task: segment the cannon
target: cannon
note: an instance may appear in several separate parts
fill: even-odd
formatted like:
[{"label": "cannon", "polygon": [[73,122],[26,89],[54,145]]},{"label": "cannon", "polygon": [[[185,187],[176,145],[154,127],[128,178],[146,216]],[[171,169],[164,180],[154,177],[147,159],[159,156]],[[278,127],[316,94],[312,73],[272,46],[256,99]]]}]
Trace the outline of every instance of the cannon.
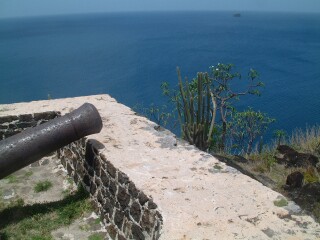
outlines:
[{"label": "cannon", "polygon": [[93,104],[85,103],[77,109],[63,116],[51,120],[47,122],[32,128],[29,128],[17,134],[0,141],[0,179],[1,179],[22,168],[38,160],[52,152],[70,143],[80,139],[88,135],[101,132],[102,126],[102,120],[97,110]]}]

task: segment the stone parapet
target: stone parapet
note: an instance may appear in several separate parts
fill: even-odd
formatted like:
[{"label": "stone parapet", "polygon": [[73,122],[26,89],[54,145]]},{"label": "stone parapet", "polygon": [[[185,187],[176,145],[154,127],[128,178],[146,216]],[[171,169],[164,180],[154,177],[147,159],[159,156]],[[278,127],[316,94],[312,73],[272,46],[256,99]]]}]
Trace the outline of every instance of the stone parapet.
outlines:
[{"label": "stone parapet", "polygon": [[15,115],[1,116],[0,119],[0,140],[11,136],[21,132],[22,131],[27,128],[37,126],[45,122],[58,116],[60,116],[60,112],[50,111],[45,112],[26,114]]},{"label": "stone parapet", "polygon": [[89,191],[95,207],[107,229],[108,234],[111,239],[159,239],[162,223],[162,217],[157,206],[150,197],[149,197],[142,191],[137,188],[135,184],[131,181],[127,175],[115,167],[99,150],[101,144],[94,140],[81,139],[79,141],[72,143],[58,151],[58,156],[68,173],[74,180],[77,184],[81,184]]},{"label": "stone parapet", "polygon": [[103,127],[100,133],[89,136],[64,148],[60,151],[60,157],[67,170],[76,182],[81,182],[91,194],[97,209],[106,226],[110,239],[158,239],[163,240],[200,239],[320,239],[320,227],[311,216],[304,215],[292,201],[288,201],[288,205],[280,207],[274,203],[285,197],[220,161],[211,155],[177,139],[175,135],[166,130],[160,131],[156,124],[137,114],[108,95],[90,96],[0,105],[0,117],[15,116],[51,111],[59,112],[63,115],[87,102],[96,106],[103,120]]},{"label": "stone parapet", "polygon": [[[150,197],[137,188],[127,175],[115,167],[103,154],[99,152],[99,148],[105,148],[102,144],[92,139],[83,138],[68,145],[57,151],[57,155],[63,165],[67,171],[69,176],[73,178],[76,184],[80,184],[89,192],[94,206],[104,223],[108,233],[108,237],[112,239],[158,239],[160,236],[160,232],[162,224],[162,217],[157,206]],[[3,139],[19,133],[27,128],[37,126],[54,118],[60,116],[60,112],[49,111],[40,113],[4,116],[0,117],[0,133]]]}]

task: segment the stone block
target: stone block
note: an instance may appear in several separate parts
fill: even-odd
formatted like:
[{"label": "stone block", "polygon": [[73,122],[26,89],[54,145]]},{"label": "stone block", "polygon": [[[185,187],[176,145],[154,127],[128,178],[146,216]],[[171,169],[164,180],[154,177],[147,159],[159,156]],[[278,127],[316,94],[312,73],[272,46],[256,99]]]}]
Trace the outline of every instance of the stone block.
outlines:
[{"label": "stone block", "polygon": [[83,176],[85,172],[85,170],[83,166],[82,161],[78,160],[76,163],[76,167],[75,168],[77,172],[79,175],[79,176],[83,177]]},{"label": "stone block", "polygon": [[125,209],[128,205],[130,201],[130,196],[127,192],[126,189],[120,186],[118,186],[118,190],[117,199],[122,209]]},{"label": "stone block", "polygon": [[116,195],[117,187],[116,183],[115,182],[111,180],[110,182],[109,189],[110,193],[114,196]]},{"label": "stone block", "polygon": [[124,219],[124,215],[123,211],[122,211],[118,209],[115,212],[114,221],[118,228],[121,229],[122,229],[122,224]]},{"label": "stone block", "polygon": [[149,199],[141,190],[139,193],[139,194],[138,198],[141,205],[143,206]]},{"label": "stone block", "polygon": [[[103,206],[104,211],[111,219],[113,211],[113,206],[115,206],[111,203],[110,199],[106,198],[105,200],[105,204],[104,202]],[[109,220],[111,220],[110,218]]]},{"label": "stone block", "polygon": [[130,195],[134,198],[135,198],[137,197],[139,192],[135,186],[136,185],[132,182],[129,182],[129,185],[128,190]]},{"label": "stone block", "polygon": [[107,174],[104,170],[101,170],[101,179],[103,186],[108,186],[109,184],[109,178]]},{"label": "stone block", "polygon": [[9,129],[14,130],[12,129],[17,129],[17,127],[15,123],[10,123],[8,126]]},{"label": "stone block", "polygon": [[32,122],[18,122],[16,125],[17,128],[23,129],[36,126],[36,122],[30,121]]},{"label": "stone block", "polygon": [[99,155],[102,160],[102,161],[106,162],[107,160],[106,156],[104,154],[100,153]]},{"label": "stone block", "polygon": [[94,170],[96,174],[96,175],[100,176],[101,164],[100,160],[101,161],[97,156],[94,158]]},{"label": "stone block", "polygon": [[118,172],[118,180],[119,184],[127,184],[129,182],[129,178],[126,174],[119,171]]},{"label": "stone block", "polygon": [[96,189],[97,191],[97,187],[95,183],[91,181],[90,190],[91,195],[95,195]]},{"label": "stone block", "polygon": [[1,125],[0,123],[0,130],[5,130],[9,127],[6,125]]},{"label": "stone block", "polygon": [[132,235],[133,239],[138,240],[145,240],[145,237],[141,228],[141,227],[135,224],[133,224],[131,229],[132,233]]},{"label": "stone block", "polygon": [[22,122],[30,122],[34,119],[33,118],[32,114],[26,114],[22,115],[17,116],[19,117],[19,121]]},{"label": "stone block", "polygon": [[48,111],[50,112],[34,113],[34,119],[35,121],[44,120],[50,120],[56,118],[56,117],[61,115],[60,112]]},{"label": "stone block", "polygon": [[148,232],[151,232],[155,224],[155,216],[147,209],[145,209],[143,214],[142,216],[141,223],[141,227]]},{"label": "stone block", "polygon": [[98,187],[102,186],[102,182],[100,178],[96,175],[95,178],[95,182],[97,186]]},{"label": "stone block", "polygon": [[156,209],[157,207],[157,206],[153,201],[151,198],[148,202],[148,208],[151,209]]},{"label": "stone block", "polygon": [[95,153],[94,153],[92,145],[89,143],[87,143],[86,146],[85,155],[85,159],[89,166],[92,167],[93,167],[94,163]]},{"label": "stone block", "polygon": [[116,178],[116,174],[117,170],[116,169],[110,162],[106,162],[107,166],[107,171],[112,178],[114,179]]},{"label": "stone block", "polygon": [[116,239],[117,235],[117,231],[118,233],[116,226],[112,224],[108,226],[107,227],[107,231],[109,235],[111,238],[112,239]]},{"label": "stone block", "polygon": [[0,117],[0,124],[13,122],[14,121],[19,120],[18,116],[3,116],[5,117]]},{"label": "stone block", "polygon": [[133,219],[138,223],[139,223],[141,215],[141,208],[139,203],[137,202],[133,202],[130,209],[130,214]]},{"label": "stone block", "polygon": [[121,234],[118,235],[118,240],[127,240],[127,238]]},{"label": "stone block", "polygon": [[98,189],[97,192],[97,200],[102,206],[104,204],[105,200],[102,194],[100,189]]},{"label": "stone block", "polygon": [[[132,221],[127,218],[129,217],[124,217],[124,219],[122,229],[122,233],[127,237],[129,237],[131,233],[131,231]],[[125,214],[126,216],[126,213]]]},{"label": "stone block", "polygon": [[69,175],[72,176],[74,171],[70,163],[67,163],[67,164],[66,168]]}]

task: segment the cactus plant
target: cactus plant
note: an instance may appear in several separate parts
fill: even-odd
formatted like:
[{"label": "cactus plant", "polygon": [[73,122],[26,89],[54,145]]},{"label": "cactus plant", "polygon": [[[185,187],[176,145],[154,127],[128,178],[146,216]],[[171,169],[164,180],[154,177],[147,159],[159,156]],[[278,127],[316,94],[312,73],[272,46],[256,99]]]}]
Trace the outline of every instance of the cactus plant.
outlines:
[{"label": "cactus plant", "polygon": [[203,150],[207,150],[209,146],[212,133],[215,121],[216,109],[216,102],[210,89],[209,82],[209,78],[207,73],[198,73],[196,78],[192,84],[189,83],[187,77],[184,83],[182,80],[180,70],[181,69],[177,68],[178,79],[180,98],[180,102],[177,97],[176,105],[178,112],[178,117],[180,122],[182,133],[182,137],[192,144]]},{"label": "cactus plant", "polygon": [[[176,105],[177,113],[181,129],[182,137],[202,150],[207,150],[212,146],[213,140],[216,140],[215,147],[219,147],[219,151],[225,151],[226,138],[227,134],[227,126],[234,107],[232,106],[233,100],[237,100],[241,96],[249,94],[258,95],[261,93],[256,89],[264,85],[262,82],[255,83],[255,79],[258,78],[258,73],[251,68],[248,75],[249,85],[242,91],[234,92],[231,87],[231,81],[235,78],[241,79],[241,74],[232,71],[233,64],[220,64],[219,62],[217,66],[210,66],[210,73],[206,73],[199,72],[194,80],[188,83],[188,79],[182,80],[179,67],[177,68],[178,80],[178,90],[170,90],[168,83],[164,82],[161,86],[164,95],[169,97],[171,101]],[[219,139],[213,139],[213,135],[215,135],[215,123],[216,113],[219,108],[219,119],[222,123]]]}]

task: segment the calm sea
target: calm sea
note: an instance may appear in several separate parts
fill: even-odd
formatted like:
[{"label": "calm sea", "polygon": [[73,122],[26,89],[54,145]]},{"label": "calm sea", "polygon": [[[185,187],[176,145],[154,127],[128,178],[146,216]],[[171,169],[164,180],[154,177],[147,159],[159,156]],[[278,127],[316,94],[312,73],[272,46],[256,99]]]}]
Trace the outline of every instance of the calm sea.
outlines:
[{"label": "calm sea", "polygon": [[320,14],[262,13],[242,13],[241,17],[234,17],[231,12],[157,12],[153,13],[120,13],[88,15],[79,15],[5,19],[0,19],[0,103],[9,103],[42,99],[47,99],[48,93],[53,98],[59,98],[93,94],[108,93],[120,102],[130,106],[140,103],[147,105],[151,102],[161,104],[167,102],[161,95],[160,85],[164,80],[176,86],[176,66],[180,66],[184,76],[194,77],[198,71],[207,71],[209,66],[219,63],[234,63],[237,70],[245,76],[235,87],[244,87],[247,71],[251,68],[257,69],[260,74],[260,78],[266,86],[261,97],[244,98],[237,104],[240,109],[250,106],[265,112],[277,119],[272,129],[285,129],[290,132],[293,128],[320,123]]}]

